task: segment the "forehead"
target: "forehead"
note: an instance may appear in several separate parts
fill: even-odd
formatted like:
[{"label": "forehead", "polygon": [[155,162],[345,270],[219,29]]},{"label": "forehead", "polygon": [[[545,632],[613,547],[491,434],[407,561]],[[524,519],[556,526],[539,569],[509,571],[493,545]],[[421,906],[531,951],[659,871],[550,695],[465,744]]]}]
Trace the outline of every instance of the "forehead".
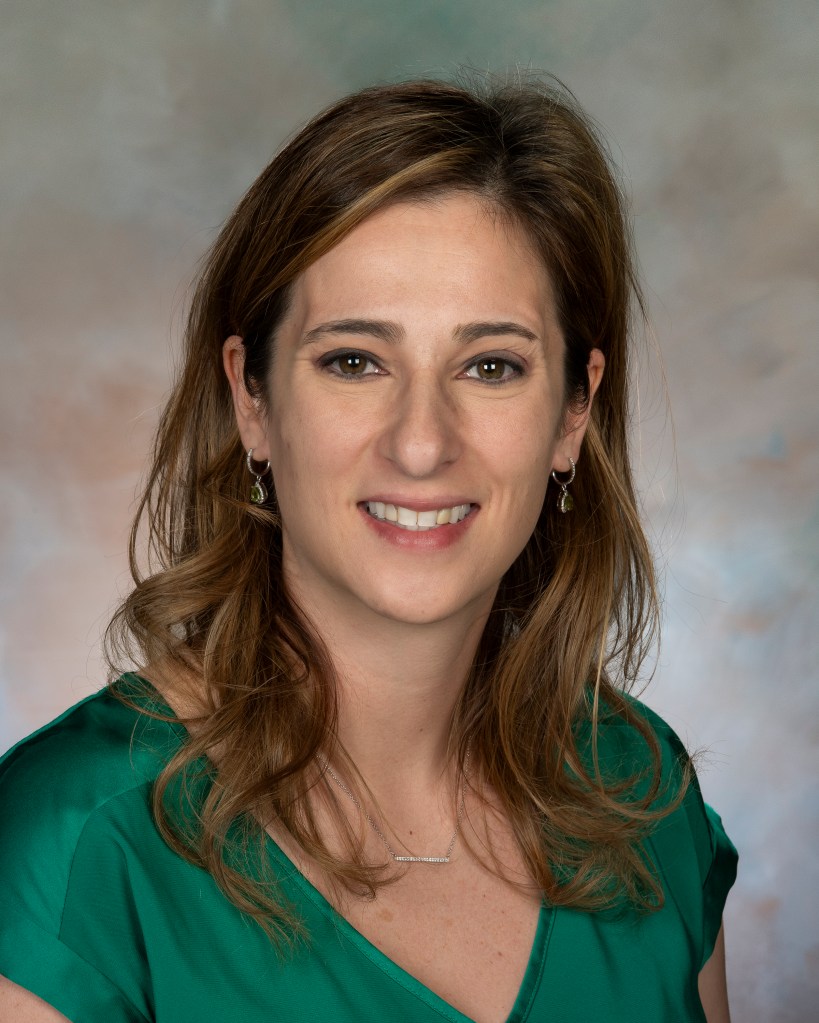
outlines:
[{"label": "forehead", "polygon": [[[294,305],[305,318],[341,315],[339,307],[344,307],[344,315],[383,315],[410,306],[430,312],[454,311],[458,305],[473,307],[474,316],[495,317],[527,316],[536,321],[553,318],[553,297],[548,272],[525,231],[496,207],[470,193],[455,193],[421,201],[395,203],[366,218],[294,281]],[[357,302],[367,304],[367,309],[353,309]]]}]

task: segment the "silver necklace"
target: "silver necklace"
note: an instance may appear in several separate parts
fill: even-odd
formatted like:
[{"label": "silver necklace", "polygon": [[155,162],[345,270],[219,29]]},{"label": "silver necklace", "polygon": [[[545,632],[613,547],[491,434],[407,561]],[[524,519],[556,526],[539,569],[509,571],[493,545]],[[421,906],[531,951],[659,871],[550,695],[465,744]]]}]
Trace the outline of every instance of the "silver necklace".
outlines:
[{"label": "silver necklace", "polygon": [[352,791],[333,770],[326,759],[317,755],[317,759],[320,765],[335,783],[351,800],[374,832],[379,838],[395,862],[404,863],[415,863],[444,864],[449,863],[461,828],[465,809],[465,789],[466,775],[471,749],[467,747],[464,762],[464,769],[461,787],[461,797],[456,816],[456,826],[446,852],[443,856],[430,856],[400,855],[394,851],[382,831]]}]

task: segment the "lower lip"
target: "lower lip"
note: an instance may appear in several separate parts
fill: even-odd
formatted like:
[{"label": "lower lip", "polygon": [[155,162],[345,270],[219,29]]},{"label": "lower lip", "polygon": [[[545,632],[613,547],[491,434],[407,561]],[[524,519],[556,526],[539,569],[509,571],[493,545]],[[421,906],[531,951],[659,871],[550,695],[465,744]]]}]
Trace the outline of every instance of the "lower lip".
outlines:
[{"label": "lower lip", "polygon": [[370,528],[380,537],[396,547],[404,550],[435,551],[447,549],[458,542],[470,528],[479,511],[479,507],[475,505],[467,516],[454,525],[445,524],[433,529],[421,531],[408,530],[389,522],[375,518],[367,510],[365,505],[358,505],[358,509]]}]

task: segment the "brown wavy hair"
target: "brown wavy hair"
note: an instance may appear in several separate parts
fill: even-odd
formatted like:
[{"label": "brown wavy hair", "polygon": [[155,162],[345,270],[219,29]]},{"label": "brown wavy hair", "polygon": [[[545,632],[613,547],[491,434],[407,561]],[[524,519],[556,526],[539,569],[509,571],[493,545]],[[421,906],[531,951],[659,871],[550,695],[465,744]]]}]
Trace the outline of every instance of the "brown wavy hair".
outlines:
[{"label": "brown wavy hair", "polygon": [[[426,80],[364,89],[320,113],[283,148],[243,197],[204,261],[190,311],[182,366],[161,420],[129,547],[135,587],[116,613],[106,637],[112,670],[126,653],[180,678],[194,679],[205,708],[188,738],[154,784],[153,808],[158,827],[171,848],[211,873],[231,900],[276,937],[292,936],[296,924],[253,843],[263,840],[262,821],[274,819],[340,885],[371,896],[388,877],[363,861],[359,839],[334,803],[348,854],[336,858],[328,851],[305,796],[316,781],[315,754],[345,757],[336,738],[336,676],[329,652],[285,586],[274,480],[263,508],[248,503],[249,480],[220,353],[228,336],[244,338],[246,385],[264,402],[276,336],[295,278],[364,219],[387,205],[458,191],[473,193],[526,232],[549,271],[565,341],[565,403],[578,410],[589,403],[587,361],[594,347],[605,354],[605,374],[592,406],[572,514],[560,515],[551,489],[528,544],[504,576],[451,722],[450,749],[460,768],[469,744],[473,775],[491,787],[503,804],[532,878],[551,903],[594,911],[626,902],[644,910],[662,905],[662,892],[642,842],[651,826],[680,800],[687,774],[673,799],[664,799],[659,747],[652,730],[625,694],[637,678],[656,637],[658,609],[652,560],[636,507],[628,450],[630,334],[644,310],[632,260],[626,207],[602,140],[566,89],[536,78],[457,84]],[[646,769],[618,779],[597,760],[597,733],[604,712],[633,726]],[[205,763],[209,785],[194,784]],[[218,748],[218,771],[206,758]]]}]

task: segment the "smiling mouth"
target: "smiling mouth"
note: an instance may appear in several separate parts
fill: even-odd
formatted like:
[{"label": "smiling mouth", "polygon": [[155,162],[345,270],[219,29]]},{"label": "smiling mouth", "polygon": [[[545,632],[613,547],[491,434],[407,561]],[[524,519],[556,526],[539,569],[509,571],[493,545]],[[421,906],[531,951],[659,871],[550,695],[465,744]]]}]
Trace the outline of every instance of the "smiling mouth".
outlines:
[{"label": "smiling mouth", "polygon": [[365,502],[364,506],[369,514],[376,519],[409,531],[429,531],[460,522],[478,507],[474,504],[464,504],[442,509],[417,512],[407,508],[381,502]]}]

